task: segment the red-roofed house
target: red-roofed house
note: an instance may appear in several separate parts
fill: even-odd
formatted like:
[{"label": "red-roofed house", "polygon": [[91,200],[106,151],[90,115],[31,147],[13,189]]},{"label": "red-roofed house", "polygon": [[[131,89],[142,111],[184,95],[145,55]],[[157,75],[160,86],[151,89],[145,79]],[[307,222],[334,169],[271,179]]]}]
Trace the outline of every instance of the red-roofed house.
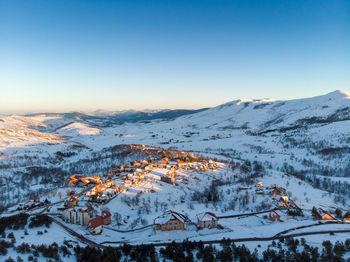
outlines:
[{"label": "red-roofed house", "polygon": [[169,163],[169,159],[165,157],[165,158],[162,159],[161,162],[162,165],[165,165]]},{"label": "red-roofed house", "polygon": [[89,225],[88,224],[91,234],[99,234],[103,231],[102,230],[103,221],[101,216],[98,216],[90,220]]},{"label": "red-roofed house", "polygon": [[269,214],[269,218],[272,222],[279,221],[280,221],[280,216],[275,210],[271,210]]},{"label": "red-roofed house", "polygon": [[184,161],[180,160],[178,160],[177,163],[178,167],[182,167],[186,165],[185,164]]}]

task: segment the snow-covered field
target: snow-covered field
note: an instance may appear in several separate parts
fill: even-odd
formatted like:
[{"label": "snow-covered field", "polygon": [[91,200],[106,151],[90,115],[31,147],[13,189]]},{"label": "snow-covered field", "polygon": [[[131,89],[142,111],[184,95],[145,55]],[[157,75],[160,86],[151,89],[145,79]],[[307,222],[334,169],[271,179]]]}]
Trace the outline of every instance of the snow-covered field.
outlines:
[{"label": "snow-covered field", "polygon": [[[59,201],[58,191],[65,196],[68,189],[63,186],[63,178],[73,173],[90,174],[103,174],[114,166],[137,159],[137,155],[123,155],[116,152],[115,146],[126,144],[139,144],[170,149],[185,150],[220,160],[238,163],[242,167],[247,160],[250,164],[247,172],[238,167],[234,170],[228,163],[220,164],[219,170],[202,172],[179,172],[179,177],[185,178],[176,186],[149,179],[119,195],[102,208],[110,210],[112,214],[119,213],[122,218],[118,226],[115,220],[109,227],[119,230],[127,230],[153,224],[154,219],[169,209],[185,214],[196,224],[196,214],[206,211],[214,212],[218,216],[223,216],[253,212],[278,207],[278,201],[267,195],[256,195],[254,185],[259,179],[266,187],[275,184],[285,189],[291,199],[304,210],[304,217],[289,217],[285,211],[279,211],[283,222],[272,222],[263,214],[245,217],[221,219],[219,223],[224,229],[193,230],[166,232],[156,231],[151,227],[139,231],[124,233],[105,228],[102,235],[86,236],[97,243],[108,241],[122,241],[132,244],[166,242],[188,240],[217,240],[224,238],[268,237],[293,227],[315,223],[311,215],[311,209],[315,206],[334,212],[337,208],[345,212],[350,210],[350,182],[349,178],[350,158],[350,93],[346,91],[336,91],[329,94],[317,97],[286,101],[277,101],[269,99],[233,101],[219,106],[173,119],[157,119],[150,121],[113,122],[110,118],[107,125],[103,117],[111,117],[114,113],[86,117],[67,114],[42,114],[26,116],[0,116],[0,190],[2,203],[11,204],[31,198],[36,198],[42,201],[47,197],[53,202]],[[194,196],[204,192],[215,179],[224,182],[218,187],[219,201],[199,201]],[[346,240],[346,234],[304,237],[309,241],[320,244],[319,239]],[[55,224],[48,231],[56,235],[59,243],[68,235]],[[350,224],[321,225],[314,230],[349,229]],[[83,235],[88,233],[84,227],[68,225]],[[315,228],[304,228],[292,233],[306,232]],[[264,170],[253,171],[258,162]],[[52,208],[50,212],[56,212],[58,206]],[[254,247],[253,242],[248,242],[248,247]],[[42,235],[34,238],[40,242]],[[249,187],[242,191],[238,187]],[[26,236],[25,241],[33,242]]]}]

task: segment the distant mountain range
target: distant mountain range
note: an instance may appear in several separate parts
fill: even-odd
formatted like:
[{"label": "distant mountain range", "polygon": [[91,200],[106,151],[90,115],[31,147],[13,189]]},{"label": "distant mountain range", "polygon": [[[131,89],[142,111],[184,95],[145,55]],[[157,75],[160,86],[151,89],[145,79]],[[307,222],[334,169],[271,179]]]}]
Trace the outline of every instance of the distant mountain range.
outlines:
[{"label": "distant mountain range", "polygon": [[73,121],[78,121],[87,122],[100,127],[106,127],[115,124],[131,123],[140,122],[148,122],[154,120],[171,120],[181,116],[197,113],[205,110],[209,108],[202,108],[204,109],[190,110],[183,109],[169,110],[154,110],[138,111],[134,110],[120,111],[104,111],[100,110],[89,113],[74,112],[66,113],[42,113],[30,114],[24,115],[30,117],[41,115],[44,115],[49,117],[55,116],[55,117],[59,116],[66,119],[70,119]]},{"label": "distant mountain range", "polygon": [[337,175],[344,176],[350,163],[350,92],[344,91],[335,91],[328,94],[310,98],[281,101],[266,99],[248,99],[236,100],[213,108],[196,110],[166,110],[141,112],[135,111],[111,112],[100,111],[88,114],[78,112],[59,114],[35,114],[23,116],[0,116],[0,148],[3,154],[48,154],[75,149],[86,153],[84,157],[91,151],[97,152],[119,144],[143,144],[194,151],[209,154],[219,154],[227,157],[262,161],[280,168],[285,164],[292,165],[295,169],[310,170],[315,173],[328,173],[338,169]]}]

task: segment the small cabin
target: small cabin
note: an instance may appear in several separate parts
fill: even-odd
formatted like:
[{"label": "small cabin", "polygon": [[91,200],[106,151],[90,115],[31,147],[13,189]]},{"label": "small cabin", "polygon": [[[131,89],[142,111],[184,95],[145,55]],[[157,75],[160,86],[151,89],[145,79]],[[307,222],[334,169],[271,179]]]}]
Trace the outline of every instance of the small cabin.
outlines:
[{"label": "small cabin", "polygon": [[322,221],[323,220],[336,220],[336,218],[330,214],[330,213],[326,211],[321,208],[320,208],[317,210],[320,215]]},{"label": "small cabin", "polygon": [[216,228],[218,225],[218,218],[214,213],[210,212],[205,212],[205,213],[197,215],[197,219],[199,228]]},{"label": "small cabin", "polygon": [[136,174],[139,174],[144,173],[144,170],[141,168],[137,168],[135,171]]},{"label": "small cabin", "polygon": [[271,210],[269,214],[269,217],[270,221],[274,222],[279,221],[280,223],[281,219],[280,221],[280,216],[275,210]]}]

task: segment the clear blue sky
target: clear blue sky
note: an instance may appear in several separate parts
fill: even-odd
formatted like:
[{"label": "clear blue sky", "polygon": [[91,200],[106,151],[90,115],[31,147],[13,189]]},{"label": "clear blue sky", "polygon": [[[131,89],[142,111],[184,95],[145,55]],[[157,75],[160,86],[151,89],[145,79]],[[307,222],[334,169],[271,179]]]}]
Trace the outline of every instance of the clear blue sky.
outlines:
[{"label": "clear blue sky", "polygon": [[350,1],[310,1],[304,0],[283,1],[262,0],[222,1],[189,0],[179,1],[78,1],[70,0],[32,1],[0,0],[0,113],[46,111],[61,111],[107,109],[182,108],[197,108],[216,105],[239,98],[266,98],[289,99],[323,94],[338,89],[350,89]]}]

